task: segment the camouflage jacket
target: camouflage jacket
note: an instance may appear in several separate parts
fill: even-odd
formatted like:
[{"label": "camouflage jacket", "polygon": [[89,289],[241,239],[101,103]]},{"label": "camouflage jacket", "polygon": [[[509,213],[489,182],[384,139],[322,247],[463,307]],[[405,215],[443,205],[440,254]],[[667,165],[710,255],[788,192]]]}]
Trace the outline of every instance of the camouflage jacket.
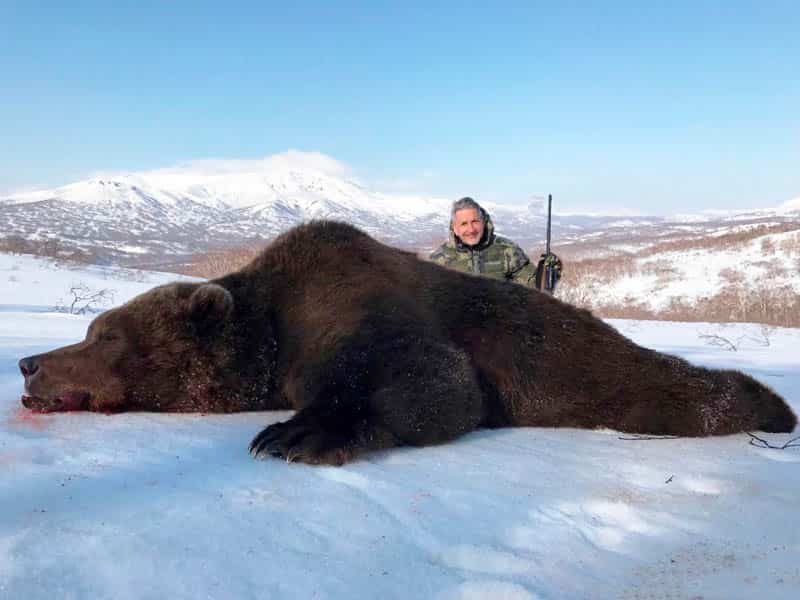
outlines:
[{"label": "camouflage jacket", "polygon": [[430,260],[440,265],[464,272],[505,280],[513,281],[529,287],[535,287],[536,265],[532,264],[523,250],[511,240],[495,234],[493,224],[489,215],[485,214],[484,235],[476,246],[466,246],[450,228],[448,241],[435,250],[430,256]]}]

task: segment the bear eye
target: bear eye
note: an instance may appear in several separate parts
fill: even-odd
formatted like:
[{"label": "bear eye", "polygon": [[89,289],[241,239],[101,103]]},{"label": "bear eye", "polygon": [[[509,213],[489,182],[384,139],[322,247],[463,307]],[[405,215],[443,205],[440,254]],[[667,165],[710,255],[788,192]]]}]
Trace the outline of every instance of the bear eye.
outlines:
[{"label": "bear eye", "polygon": [[112,332],[103,332],[98,336],[98,340],[106,342],[113,341],[117,340],[119,337],[118,335]]}]

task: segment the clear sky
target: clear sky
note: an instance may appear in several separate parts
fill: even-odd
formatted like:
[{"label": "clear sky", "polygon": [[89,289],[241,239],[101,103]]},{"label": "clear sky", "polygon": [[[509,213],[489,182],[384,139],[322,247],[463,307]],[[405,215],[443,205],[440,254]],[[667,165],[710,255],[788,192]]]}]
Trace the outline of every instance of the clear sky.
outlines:
[{"label": "clear sky", "polygon": [[690,210],[773,206],[800,195],[800,3],[796,0],[514,2],[194,1],[56,2],[0,0],[0,191],[63,184],[102,170],[139,170],[199,159],[252,159],[292,149],[321,152],[349,165],[360,178],[378,188],[519,203],[532,194],[553,193],[561,209],[607,210],[611,208],[658,214]]}]

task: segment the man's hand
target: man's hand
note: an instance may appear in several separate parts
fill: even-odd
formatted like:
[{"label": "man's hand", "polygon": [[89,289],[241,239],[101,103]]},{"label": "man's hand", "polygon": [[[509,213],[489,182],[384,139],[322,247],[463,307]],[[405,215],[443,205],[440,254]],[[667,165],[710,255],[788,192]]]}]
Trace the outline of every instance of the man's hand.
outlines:
[{"label": "man's hand", "polygon": [[552,295],[561,276],[563,267],[562,262],[558,256],[553,253],[542,254],[537,266],[536,273],[536,289]]}]

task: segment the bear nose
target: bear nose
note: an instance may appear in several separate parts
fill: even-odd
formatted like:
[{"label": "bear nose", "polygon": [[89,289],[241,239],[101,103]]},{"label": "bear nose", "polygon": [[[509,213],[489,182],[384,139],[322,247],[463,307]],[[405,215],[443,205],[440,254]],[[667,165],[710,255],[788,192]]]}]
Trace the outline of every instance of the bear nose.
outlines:
[{"label": "bear nose", "polygon": [[19,367],[22,374],[25,378],[29,377],[33,375],[38,371],[39,367],[34,357],[27,357],[19,360]]}]

